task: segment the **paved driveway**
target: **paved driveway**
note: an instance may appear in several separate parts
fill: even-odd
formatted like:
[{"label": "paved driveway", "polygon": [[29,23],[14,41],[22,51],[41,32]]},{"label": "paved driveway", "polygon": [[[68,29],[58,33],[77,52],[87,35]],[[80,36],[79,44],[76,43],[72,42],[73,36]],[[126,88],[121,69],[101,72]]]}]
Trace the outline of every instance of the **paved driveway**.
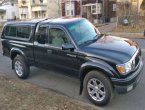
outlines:
[{"label": "paved driveway", "polygon": [[[41,86],[45,88],[48,88],[66,95],[68,96],[91,104],[87,99],[82,96],[79,96],[79,81],[78,79],[63,75],[62,74],[66,74],[63,70],[60,75],[57,71],[51,70],[45,70],[32,67],[30,77],[26,80],[24,81],[30,82],[37,85]],[[115,96],[111,103],[107,106],[106,107],[102,107],[102,109],[107,110],[145,110],[145,74],[143,74],[142,78],[139,84],[134,91],[131,92],[127,94],[121,95],[115,94]],[[11,69],[11,62],[9,58],[2,56],[2,52],[0,50],[0,74],[3,74],[11,76],[9,77],[17,78],[13,71]],[[143,45],[144,40],[140,40],[138,39],[136,40],[140,43],[141,47],[145,47]],[[145,60],[145,53],[143,53],[143,57]],[[145,67],[144,66],[143,71],[145,71]]]}]

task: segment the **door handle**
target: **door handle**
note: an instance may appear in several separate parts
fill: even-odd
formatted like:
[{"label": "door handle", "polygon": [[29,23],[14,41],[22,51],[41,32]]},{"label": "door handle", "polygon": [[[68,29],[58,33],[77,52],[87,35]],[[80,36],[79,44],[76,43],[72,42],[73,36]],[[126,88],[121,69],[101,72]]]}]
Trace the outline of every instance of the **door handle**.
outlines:
[{"label": "door handle", "polygon": [[52,50],[47,50],[47,54],[52,54]]},{"label": "door handle", "polygon": [[75,59],[76,55],[68,54],[67,54],[67,56],[74,57]]}]

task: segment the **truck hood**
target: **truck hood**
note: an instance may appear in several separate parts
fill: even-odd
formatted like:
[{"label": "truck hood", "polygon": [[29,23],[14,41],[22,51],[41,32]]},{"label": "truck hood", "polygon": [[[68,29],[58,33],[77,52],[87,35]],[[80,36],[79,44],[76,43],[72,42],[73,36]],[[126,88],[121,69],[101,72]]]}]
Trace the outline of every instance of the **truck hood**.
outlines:
[{"label": "truck hood", "polygon": [[82,50],[87,53],[88,56],[93,57],[100,58],[106,60],[112,60],[110,61],[118,63],[122,64],[125,63],[130,60],[137,50],[138,48],[138,44],[135,42],[129,39],[122,38],[113,36],[105,35],[103,36],[95,42],[86,46],[83,47]]}]

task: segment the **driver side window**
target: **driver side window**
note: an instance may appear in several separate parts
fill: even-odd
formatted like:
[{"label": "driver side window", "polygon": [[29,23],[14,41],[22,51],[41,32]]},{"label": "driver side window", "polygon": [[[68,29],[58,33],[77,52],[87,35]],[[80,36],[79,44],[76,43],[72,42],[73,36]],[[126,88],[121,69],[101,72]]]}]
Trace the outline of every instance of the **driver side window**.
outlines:
[{"label": "driver side window", "polygon": [[49,31],[49,43],[48,41],[49,45],[50,45],[58,47],[60,47],[64,44],[69,42],[69,41],[66,34],[63,30],[56,28],[50,28]]},{"label": "driver side window", "polygon": [[47,29],[46,25],[41,25],[39,28],[37,33],[36,36],[38,43],[43,44],[47,43],[46,42],[47,34]]}]

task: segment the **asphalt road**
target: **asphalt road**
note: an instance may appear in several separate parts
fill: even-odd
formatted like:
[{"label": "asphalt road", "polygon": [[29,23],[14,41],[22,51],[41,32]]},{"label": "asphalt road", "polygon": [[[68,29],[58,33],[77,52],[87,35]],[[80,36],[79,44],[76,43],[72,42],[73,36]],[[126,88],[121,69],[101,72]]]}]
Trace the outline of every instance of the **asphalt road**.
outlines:
[{"label": "asphalt road", "polygon": [[101,33],[105,33],[109,32],[116,27],[116,23],[109,23],[111,24],[99,27],[98,28]]},{"label": "asphalt road", "polygon": [[[63,73],[61,74],[60,75],[57,71],[51,70],[45,70],[32,67],[31,69],[31,73],[29,78],[24,81],[29,82],[38,85],[42,87],[51,89],[55,91],[63,94],[78,100],[83,101],[87,103],[91,104],[85,97],[81,96],[79,96],[79,80],[73,77],[62,75],[64,73],[66,74],[65,71],[60,72]],[[100,108],[103,110],[145,110],[145,74],[143,74],[143,75],[140,82],[136,88],[136,89],[129,93],[122,95],[115,94],[115,95],[112,101],[105,107]],[[0,74],[4,74],[9,76],[13,78],[17,78],[14,72],[11,68],[11,61],[9,58],[2,56],[2,52],[0,49]],[[143,39],[133,39],[135,40],[139,43],[142,48],[144,48],[145,46],[145,40]],[[143,50],[143,59],[145,59],[145,54]],[[144,66],[143,71],[145,71],[145,67]],[[31,91],[30,92],[31,94]]]}]

